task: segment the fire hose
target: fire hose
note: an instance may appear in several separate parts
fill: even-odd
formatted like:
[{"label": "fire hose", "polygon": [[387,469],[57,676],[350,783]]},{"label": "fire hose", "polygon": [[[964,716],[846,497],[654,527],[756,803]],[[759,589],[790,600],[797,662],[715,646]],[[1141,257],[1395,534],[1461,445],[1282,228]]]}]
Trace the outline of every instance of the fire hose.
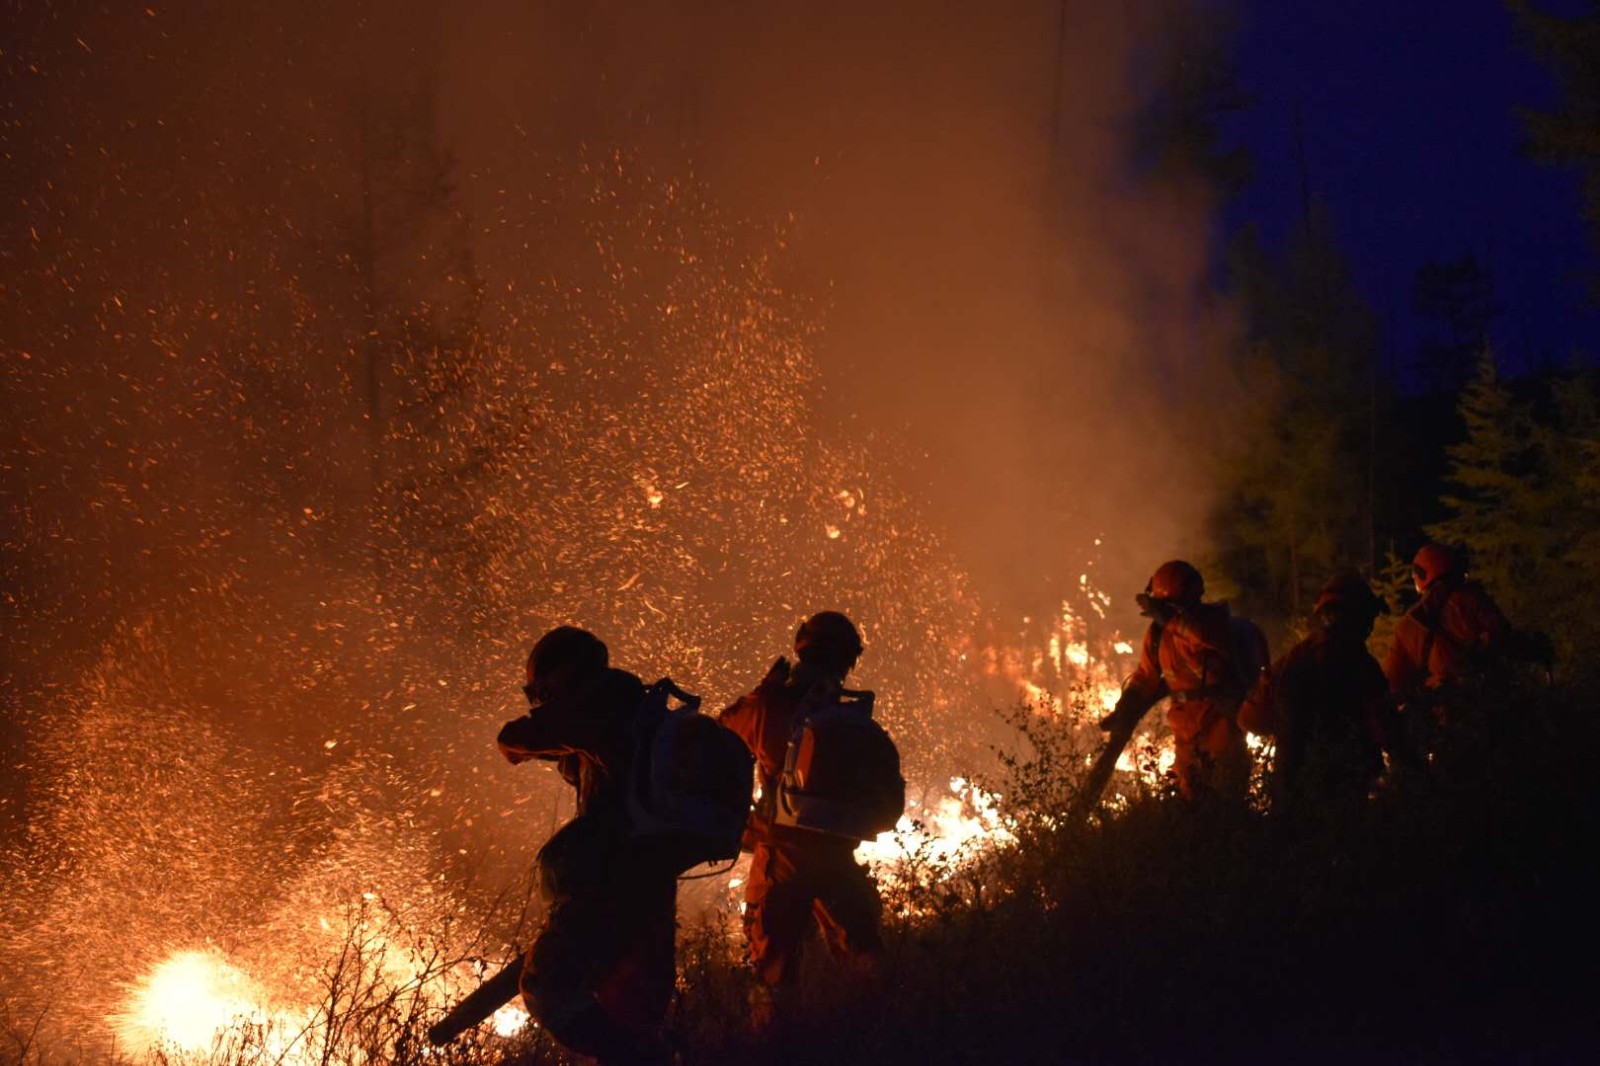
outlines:
[{"label": "fire hose", "polygon": [[453,1041],[464,1032],[483,1022],[518,994],[520,977],[524,962],[520,953],[455,1006],[437,1023],[427,1030],[428,1041],[435,1046],[443,1046]]},{"label": "fire hose", "polygon": [[1106,732],[1105,747],[1085,777],[1069,812],[1069,823],[1080,824],[1095,810],[1122,754],[1144,716],[1149,711],[1149,706],[1137,709],[1119,703],[1118,708],[1101,723]]}]

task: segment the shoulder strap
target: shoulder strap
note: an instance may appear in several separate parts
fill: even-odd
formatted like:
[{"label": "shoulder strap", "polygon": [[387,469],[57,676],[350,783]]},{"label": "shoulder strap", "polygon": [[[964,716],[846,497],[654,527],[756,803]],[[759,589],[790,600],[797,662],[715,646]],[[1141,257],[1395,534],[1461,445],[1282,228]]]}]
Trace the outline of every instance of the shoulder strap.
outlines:
[{"label": "shoulder strap", "polygon": [[1161,661],[1161,643],[1163,638],[1166,622],[1162,620],[1152,619],[1149,629],[1149,637],[1152,647],[1152,658],[1154,662],[1156,671],[1156,677],[1158,681],[1164,681],[1164,672]]}]

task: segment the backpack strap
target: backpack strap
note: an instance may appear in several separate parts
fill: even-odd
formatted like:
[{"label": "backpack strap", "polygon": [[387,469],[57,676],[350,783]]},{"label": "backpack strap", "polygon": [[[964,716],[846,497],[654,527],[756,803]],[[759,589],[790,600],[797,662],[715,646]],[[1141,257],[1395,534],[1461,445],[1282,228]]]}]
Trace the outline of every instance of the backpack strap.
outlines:
[{"label": "backpack strap", "polygon": [[1152,655],[1156,670],[1156,678],[1158,682],[1165,682],[1164,673],[1161,661],[1161,645],[1167,621],[1153,618],[1149,628],[1149,636],[1152,646]]}]

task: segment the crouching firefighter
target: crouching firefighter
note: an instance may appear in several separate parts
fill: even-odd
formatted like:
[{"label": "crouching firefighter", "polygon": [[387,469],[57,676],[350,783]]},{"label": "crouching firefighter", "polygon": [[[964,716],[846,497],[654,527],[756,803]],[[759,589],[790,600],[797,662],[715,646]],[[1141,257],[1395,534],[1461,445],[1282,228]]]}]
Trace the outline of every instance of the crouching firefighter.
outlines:
[{"label": "crouching firefighter", "polygon": [[[563,625],[548,632],[534,645],[527,665],[529,713],[505,724],[498,736],[498,748],[513,765],[532,759],[553,761],[577,793],[577,814],[542,846],[537,859],[538,888],[545,906],[544,923],[522,962],[518,984],[531,1016],[565,1048],[604,1063],[670,1063],[670,1049],[659,1031],[674,988],[676,868],[665,856],[634,844],[626,791],[636,754],[639,712],[646,689],[638,676],[610,667],[607,645],[585,630]],[[456,1034],[438,1031],[429,1034],[437,1043]]]},{"label": "crouching firefighter", "polygon": [[737,858],[749,808],[753,760],[741,739],[699,711],[700,701],[664,678],[647,687],[633,674],[609,668],[607,646],[587,631],[563,625],[542,636],[529,655],[525,692],[531,709],[500,730],[498,747],[513,765],[531,759],[553,761],[577,793],[577,814],[542,846],[535,865],[546,918],[528,954],[490,978],[428,1031],[431,1042],[442,1045],[483,1020],[520,991],[531,1015],[564,1047],[605,1064],[655,1064],[672,1060],[660,1027],[675,985],[674,949],[676,877],[694,864]]},{"label": "crouching firefighter", "polygon": [[757,1030],[769,1026],[796,989],[802,943],[814,922],[833,957],[867,979],[874,976],[882,949],[880,930],[881,900],[872,877],[853,855],[858,843],[894,827],[904,808],[905,788],[894,743],[871,717],[873,694],[842,688],[864,648],[858,630],[844,614],[824,610],[801,624],[794,641],[795,665],[780,657],[757,688],[722,712],[719,720],[742,738],[756,759],[760,796],[745,837],[753,856],[745,896],[744,920],[754,981],[750,995],[751,1023]]},{"label": "crouching firefighter", "polygon": [[1242,800],[1248,789],[1251,761],[1245,738],[1235,721],[1241,701],[1268,661],[1265,638],[1252,622],[1232,615],[1225,604],[1203,602],[1204,584],[1201,574],[1187,562],[1176,560],[1160,565],[1137,601],[1151,622],[1144,637],[1139,664],[1125,684],[1116,708],[1099,724],[1109,735],[1107,749],[1092,771],[1077,805],[1085,815],[1096,803],[1118,755],[1142,717],[1163,698],[1168,698],[1167,720],[1174,737],[1176,778],[1180,795],[1191,801],[1208,794],[1231,800]]}]

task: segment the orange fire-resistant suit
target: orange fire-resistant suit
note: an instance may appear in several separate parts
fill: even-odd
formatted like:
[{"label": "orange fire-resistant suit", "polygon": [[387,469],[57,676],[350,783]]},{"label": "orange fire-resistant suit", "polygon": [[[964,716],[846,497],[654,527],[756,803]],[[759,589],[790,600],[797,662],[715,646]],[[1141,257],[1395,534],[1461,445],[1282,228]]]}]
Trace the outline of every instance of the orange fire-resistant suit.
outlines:
[{"label": "orange fire-resistant suit", "polygon": [[625,789],[634,753],[634,718],[643,696],[643,684],[631,673],[610,669],[568,691],[547,699],[501,729],[498,748],[514,764],[531,758],[558,761],[563,776],[577,790],[577,814],[543,846],[538,859],[540,890],[547,908],[545,922],[528,953],[519,986],[531,1015],[564,1046],[605,1063],[667,1062],[669,1056],[658,1031],[676,983],[674,962],[676,871],[668,861],[631,841]]},{"label": "orange fire-resistant suit", "polygon": [[1224,604],[1198,603],[1165,623],[1152,623],[1144,638],[1139,665],[1125,684],[1117,714],[1141,714],[1163,698],[1169,697],[1167,720],[1174,736],[1176,760],[1174,766],[1181,795],[1191,800],[1207,790],[1229,798],[1242,798],[1248,787],[1251,762],[1244,736],[1234,719],[1244,694],[1235,665],[1229,609]]},{"label": "orange fire-resistant suit", "polygon": [[719,720],[743,739],[756,758],[763,801],[749,819],[745,840],[754,852],[746,888],[744,921],[753,971],[763,984],[774,989],[796,978],[800,949],[809,927],[816,922],[833,957],[866,961],[882,952],[879,923],[882,903],[868,871],[853,858],[857,840],[773,823],[772,804],[788,744],[802,701],[812,685],[823,680],[822,675],[804,662],[791,669],[782,658],[756,689],[722,712]]},{"label": "orange fire-resistant suit", "polygon": [[1407,698],[1425,690],[1436,690],[1482,669],[1508,653],[1515,631],[1488,593],[1478,583],[1438,580],[1424,596],[1399,622],[1382,668],[1392,693]]}]

